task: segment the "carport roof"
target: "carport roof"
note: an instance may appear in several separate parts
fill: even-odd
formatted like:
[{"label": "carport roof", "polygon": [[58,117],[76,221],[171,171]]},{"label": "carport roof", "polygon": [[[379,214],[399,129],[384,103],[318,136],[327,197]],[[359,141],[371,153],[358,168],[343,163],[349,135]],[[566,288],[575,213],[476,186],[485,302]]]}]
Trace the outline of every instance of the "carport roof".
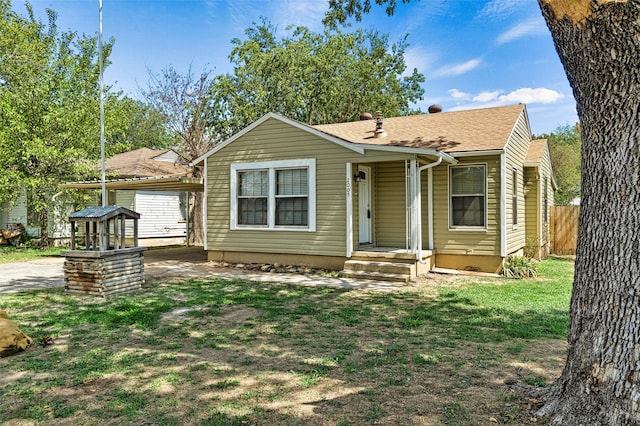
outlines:
[{"label": "carport roof", "polygon": [[[136,190],[159,191],[174,191],[197,192],[203,192],[204,188],[203,179],[183,176],[160,176],[156,177],[130,178],[108,180],[104,183],[108,190]],[[102,181],[82,181],[80,182],[70,182],[61,184],[61,189],[101,189],[102,185]]]}]

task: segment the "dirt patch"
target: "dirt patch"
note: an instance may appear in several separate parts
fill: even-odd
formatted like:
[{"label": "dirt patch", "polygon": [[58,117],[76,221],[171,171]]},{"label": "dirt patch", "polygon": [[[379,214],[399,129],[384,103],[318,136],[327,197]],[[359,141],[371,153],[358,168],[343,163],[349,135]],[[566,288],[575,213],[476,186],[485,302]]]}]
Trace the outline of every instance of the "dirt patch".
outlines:
[{"label": "dirt patch", "polygon": [[[392,293],[325,288],[305,288],[274,283],[224,282],[197,280],[180,284],[163,283],[125,298],[111,300],[75,299],[67,306],[64,297],[47,296],[42,305],[56,308],[55,320],[29,314],[38,311],[36,296],[12,308],[35,330],[54,336],[54,345],[33,347],[18,358],[0,360],[0,392],[0,424],[169,424],[334,425],[338,424],[429,425],[545,424],[532,415],[541,402],[522,390],[530,387],[542,389],[560,375],[566,352],[564,339],[491,338],[480,325],[456,323],[456,313],[437,303],[440,291],[465,286],[467,277],[428,274]],[[72,318],[61,333],[51,332],[52,323]],[[476,334],[455,327],[476,327]],[[143,322],[157,312],[156,321]]]}]

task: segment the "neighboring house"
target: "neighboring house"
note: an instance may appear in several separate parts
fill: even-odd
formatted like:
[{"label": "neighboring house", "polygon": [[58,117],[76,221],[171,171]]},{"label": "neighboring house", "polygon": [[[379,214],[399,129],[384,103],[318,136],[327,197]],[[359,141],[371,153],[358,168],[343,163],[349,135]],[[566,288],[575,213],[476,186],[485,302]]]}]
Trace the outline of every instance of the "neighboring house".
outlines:
[{"label": "neighboring house", "polygon": [[410,263],[410,276],[436,268],[499,272],[506,255],[524,253],[526,247],[543,257],[548,251],[548,211],[553,202],[553,180],[545,141],[533,142],[525,105],[418,115],[325,125],[309,126],[271,112],[193,162],[205,169],[205,246],[210,260],[294,264],[352,270],[371,269],[366,260]]},{"label": "neighboring house", "polygon": [[[175,191],[137,190],[115,190],[109,191],[109,204],[128,208],[140,214],[138,234],[142,245],[168,244],[178,242],[183,242],[186,237],[186,219],[187,201],[185,192]],[[155,177],[184,176],[190,174],[191,169],[181,156],[173,150],[154,150],[147,148],[142,148],[116,155],[106,160],[105,171],[108,179],[155,178]]]},{"label": "neighboring house", "polygon": [[27,224],[27,206],[26,195],[24,191],[21,191],[17,198],[11,207],[7,204],[0,205],[0,229],[10,229],[19,223],[22,223],[25,227]]},{"label": "neighboring house", "polygon": [[8,204],[0,205],[0,229],[15,229],[18,224],[25,226],[27,233],[30,237],[40,237],[40,227],[29,223],[29,220],[26,191],[21,191],[14,203],[10,207]]}]

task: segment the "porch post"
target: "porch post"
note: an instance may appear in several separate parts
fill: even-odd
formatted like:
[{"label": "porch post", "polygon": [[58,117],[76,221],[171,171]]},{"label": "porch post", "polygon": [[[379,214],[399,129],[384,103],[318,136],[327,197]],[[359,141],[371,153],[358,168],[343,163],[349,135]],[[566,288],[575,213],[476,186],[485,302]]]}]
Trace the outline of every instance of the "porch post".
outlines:
[{"label": "porch post", "polygon": [[352,178],[353,174],[352,167],[352,163],[346,162],[346,169],[345,191],[346,203],[346,257],[350,259],[353,249],[353,197]]},{"label": "porch post", "polygon": [[419,177],[417,166],[417,161],[414,157],[410,162],[406,172],[407,174],[407,207],[408,211],[407,218],[407,247],[411,253],[417,253],[418,249],[418,243],[420,230],[419,205],[419,196],[418,191],[419,185],[418,181]]}]

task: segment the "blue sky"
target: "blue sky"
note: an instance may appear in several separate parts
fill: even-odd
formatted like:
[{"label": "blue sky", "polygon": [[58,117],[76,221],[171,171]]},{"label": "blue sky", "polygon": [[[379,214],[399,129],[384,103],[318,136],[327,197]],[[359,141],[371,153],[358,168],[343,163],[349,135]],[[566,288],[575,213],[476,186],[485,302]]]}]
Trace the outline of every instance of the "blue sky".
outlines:
[{"label": "blue sky", "polygon": [[[574,98],[550,36],[535,0],[422,0],[406,5],[400,4],[394,17],[387,17],[382,8],[376,8],[357,25],[389,34],[391,42],[398,41],[407,33],[410,46],[405,55],[409,71],[415,67],[426,76],[424,100],[416,105],[425,111],[430,104],[438,103],[447,111],[520,103],[526,103],[532,131],[537,134],[551,132],[559,126],[577,122]],[[105,82],[137,98],[139,89],[147,84],[149,70],[156,72],[169,65],[184,73],[190,65],[196,74],[206,67],[219,74],[232,71],[227,57],[232,48],[231,39],[244,37],[244,30],[265,16],[284,35],[288,25],[303,25],[315,31],[322,31],[321,21],[327,8],[327,2],[322,0],[103,0],[103,32],[105,39],[115,37],[115,45],[110,59],[112,63],[105,72]],[[46,22],[45,8],[51,8],[58,11],[58,27],[92,35],[99,31],[98,0],[31,0],[36,14]],[[13,8],[24,14],[23,1],[13,0]]]}]

